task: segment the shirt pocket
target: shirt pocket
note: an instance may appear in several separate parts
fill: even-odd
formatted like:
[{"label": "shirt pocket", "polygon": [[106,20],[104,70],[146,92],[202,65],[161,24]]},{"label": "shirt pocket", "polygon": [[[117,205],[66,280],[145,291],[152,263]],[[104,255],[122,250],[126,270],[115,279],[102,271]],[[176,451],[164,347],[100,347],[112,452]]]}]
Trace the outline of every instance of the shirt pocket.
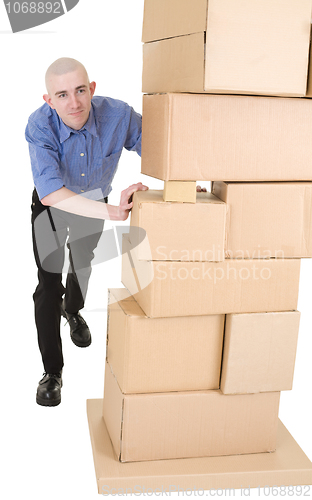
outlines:
[{"label": "shirt pocket", "polygon": [[109,186],[111,184],[117,169],[119,160],[122,152],[121,150],[103,158],[99,158],[93,163],[95,167],[91,171],[90,179],[89,184],[91,188],[97,185],[102,188]]}]

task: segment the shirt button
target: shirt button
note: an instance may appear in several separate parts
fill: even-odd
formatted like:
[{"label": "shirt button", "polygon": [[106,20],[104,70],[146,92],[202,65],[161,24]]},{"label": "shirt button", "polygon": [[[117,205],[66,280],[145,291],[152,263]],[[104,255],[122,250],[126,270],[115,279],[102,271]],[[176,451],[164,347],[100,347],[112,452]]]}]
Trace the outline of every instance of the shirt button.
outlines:
[{"label": "shirt button", "polygon": [[82,173],[81,176],[85,176],[85,173]]},{"label": "shirt button", "polygon": [[80,153],[80,156],[83,157],[84,155],[84,153]]},{"label": "shirt button", "polygon": [[84,191],[85,190],[81,190],[82,194]]}]

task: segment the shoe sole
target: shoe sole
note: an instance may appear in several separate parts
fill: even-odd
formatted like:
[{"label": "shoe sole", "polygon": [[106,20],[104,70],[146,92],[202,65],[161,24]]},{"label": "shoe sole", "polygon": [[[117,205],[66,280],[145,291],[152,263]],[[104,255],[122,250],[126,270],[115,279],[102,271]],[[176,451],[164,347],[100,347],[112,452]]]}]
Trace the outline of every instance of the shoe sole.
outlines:
[{"label": "shoe sole", "polygon": [[36,399],[36,401],[38,405],[49,407],[53,407],[59,405],[61,402],[61,398],[54,400],[50,400],[50,401],[43,398],[40,398],[37,394]]}]

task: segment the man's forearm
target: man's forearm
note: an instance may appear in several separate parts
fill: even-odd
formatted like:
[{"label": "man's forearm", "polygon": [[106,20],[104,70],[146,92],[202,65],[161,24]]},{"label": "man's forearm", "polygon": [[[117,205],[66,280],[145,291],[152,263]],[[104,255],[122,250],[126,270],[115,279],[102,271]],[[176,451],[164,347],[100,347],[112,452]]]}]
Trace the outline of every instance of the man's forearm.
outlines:
[{"label": "man's forearm", "polygon": [[63,187],[42,198],[41,202],[43,205],[50,206],[74,214],[91,218],[117,220],[122,220],[120,214],[119,207],[103,203],[85,198],[64,187]]}]

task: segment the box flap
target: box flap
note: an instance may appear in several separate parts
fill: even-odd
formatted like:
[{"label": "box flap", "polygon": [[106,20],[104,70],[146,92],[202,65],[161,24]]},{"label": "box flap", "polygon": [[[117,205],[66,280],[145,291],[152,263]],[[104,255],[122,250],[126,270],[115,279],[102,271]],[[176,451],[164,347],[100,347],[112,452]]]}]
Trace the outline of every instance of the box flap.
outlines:
[{"label": "box flap", "polygon": [[130,316],[141,317],[146,317],[144,313],[132,295],[129,296],[129,293],[127,289],[121,289],[110,289],[111,294],[113,295],[126,316]]},{"label": "box flap", "polygon": [[146,42],[164,39],[186,34],[201,32],[206,31],[207,4],[208,0],[174,0],[145,0],[144,5],[144,12],[142,42]]},{"label": "box flap", "polygon": [[143,49],[143,68],[142,91],[146,93],[189,92],[197,92],[202,93],[204,86],[204,68],[205,46],[205,33],[196,33],[196,34],[180,36],[175,38],[144,44]]}]

